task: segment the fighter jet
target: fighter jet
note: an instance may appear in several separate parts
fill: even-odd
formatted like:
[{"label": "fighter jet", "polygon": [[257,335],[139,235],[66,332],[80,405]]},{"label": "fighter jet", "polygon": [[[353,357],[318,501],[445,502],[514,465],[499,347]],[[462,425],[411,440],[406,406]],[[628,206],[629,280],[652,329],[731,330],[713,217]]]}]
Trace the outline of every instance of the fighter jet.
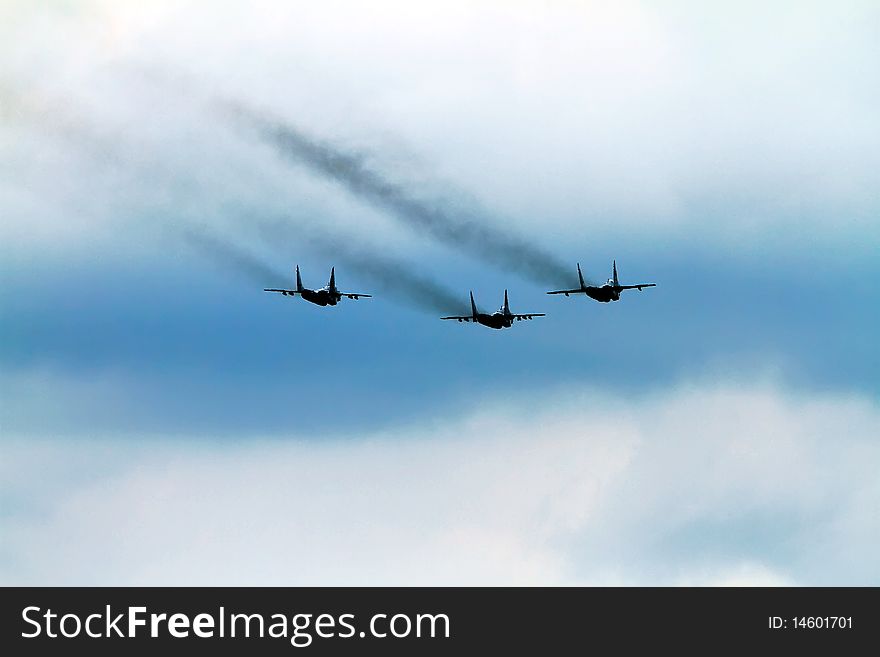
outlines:
[{"label": "fighter jet", "polygon": [[494,329],[510,328],[514,321],[529,320],[534,317],[545,316],[545,313],[512,314],[509,309],[508,296],[507,290],[505,290],[503,307],[491,314],[480,313],[477,309],[472,290],[470,293],[470,298],[472,313],[470,316],[454,316],[442,317],[443,320],[456,320],[460,322],[475,322]]},{"label": "fighter jet", "polygon": [[547,294],[563,294],[566,296],[573,294],[584,294],[597,301],[602,302],[619,301],[621,290],[633,289],[637,289],[641,291],[643,288],[657,286],[653,283],[619,286],[616,264],[616,260],[613,263],[613,277],[607,280],[605,284],[601,286],[587,286],[582,275],[579,262],[577,266],[580,288],[547,292]]},{"label": "fighter jet", "polygon": [[335,279],[335,267],[332,267],[328,285],[322,288],[315,290],[311,290],[304,287],[301,280],[299,268],[297,264],[296,269],[296,290],[267,288],[263,291],[274,292],[279,292],[284,296],[292,296],[299,295],[305,300],[321,306],[335,306],[344,297],[357,300],[362,297],[369,297],[373,296],[369,294],[341,292],[336,288]]}]

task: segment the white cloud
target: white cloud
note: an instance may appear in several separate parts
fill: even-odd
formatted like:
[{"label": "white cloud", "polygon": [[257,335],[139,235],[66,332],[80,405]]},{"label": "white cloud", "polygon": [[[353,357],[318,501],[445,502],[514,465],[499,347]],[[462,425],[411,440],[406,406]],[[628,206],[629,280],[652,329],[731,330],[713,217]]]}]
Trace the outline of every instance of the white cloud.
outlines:
[{"label": "white cloud", "polygon": [[795,395],[764,385],[747,388],[692,387],[629,400],[592,391],[562,395],[552,393],[488,405],[460,416],[371,435],[309,441],[306,436],[225,442],[179,439],[5,440],[2,477],[7,506],[0,576],[5,584],[706,584],[876,584],[880,577],[873,549],[880,537],[876,467],[880,453],[880,409],[872,402],[856,398]]},{"label": "white cloud", "polygon": [[[280,207],[304,204],[349,229],[360,223],[384,240],[405,240],[408,234],[373,212],[346,223],[352,207],[339,207],[338,190],[304,182],[286,167],[275,167],[207,122],[187,95],[195,86],[265,107],[319,134],[378,151],[396,175],[449,180],[525,227],[541,228],[546,237],[654,239],[657,234],[714,244],[835,240],[854,248],[875,247],[880,137],[876,88],[865,82],[876,76],[875,3],[791,4],[604,2],[566,3],[372,3],[82,3],[77,11],[55,12],[18,2],[0,49],[11,89],[81,114],[115,140],[168,170],[147,177],[134,161],[134,184],[119,189],[88,165],[76,164],[12,124],[0,132],[15,174],[0,200],[9,216],[34,225],[33,204],[16,197],[17,189],[32,185],[45,203],[55,196],[56,212],[42,236],[58,240],[58,225],[100,234],[107,222],[88,223],[86,216],[133,214],[170,194],[174,203],[208,215],[236,203]],[[175,76],[185,66],[181,85],[151,90],[140,73],[145,69]],[[108,209],[102,201],[115,195],[126,201]],[[175,194],[160,190],[176,179]]]},{"label": "white cloud", "polygon": [[749,587],[788,586],[797,585],[794,581],[764,566],[747,562],[743,562],[729,569],[712,572],[712,571],[694,574],[681,579],[675,584],[683,586]]}]

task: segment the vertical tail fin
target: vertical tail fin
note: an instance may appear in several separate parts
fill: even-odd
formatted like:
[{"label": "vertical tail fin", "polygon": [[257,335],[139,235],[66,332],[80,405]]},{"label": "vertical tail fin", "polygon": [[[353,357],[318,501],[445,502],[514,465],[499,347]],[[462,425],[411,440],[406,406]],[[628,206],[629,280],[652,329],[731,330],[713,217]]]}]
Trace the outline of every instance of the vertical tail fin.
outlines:
[{"label": "vertical tail fin", "polygon": [[472,316],[475,321],[477,317],[477,308],[474,299],[473,293],[471,290],[470,294],[470,298],[472,311]]},{"label": "vertical tail fin", "polygon": [[302,292],[304,288],[303,287],[300,275],[300,273],[298,265],[296,267],[296,291],[298,292]]},{"label": "vertical tail fin", "polygon": [[331,272],[329,282],[329,287],[331,291],[335,291],[336,290],[335,281],[335,267],[331,267]]},{"label": "vertical tail fin", "polygon": [[616,266],[616,260],[614,260],[613,263],[613,283],[616,288],[619,284],[618,280],[618,276]]},{"label": "vertical tail fin", "polygon": [[505,288],[504,297],[503,311],[505,315],[509,315],[510,313],[508,298],[508,292]]},{"label": "vertical tail fin", "polygon": [[579,281],[581,288],[581,289],[585,289],[586,287],[579,263],[578,262],[577,266]]}]

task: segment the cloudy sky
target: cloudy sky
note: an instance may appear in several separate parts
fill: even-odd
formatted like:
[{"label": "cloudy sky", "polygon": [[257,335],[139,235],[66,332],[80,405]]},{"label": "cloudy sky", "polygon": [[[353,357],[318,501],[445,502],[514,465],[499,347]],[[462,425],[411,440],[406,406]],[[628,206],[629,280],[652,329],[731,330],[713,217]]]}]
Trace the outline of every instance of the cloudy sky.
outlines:
[{"label": "cloudy sky", "polygon": [[[880,323],[880,9],[875,2],[440,2],[6,2],[0,4],[0,578],[3,584],[699,584],[880,584],[880,352],[875,334]],[[657,288],[628,292],[617,305],[543,294],[575,283],[577,261],[592,281],[605,281],[616,258],[623,283],[656,281]],[[340,288],[376,296],[326,309],[260,291],[292,284],[296,262],[307,286],[323,286],[334,264]],[[483,309],[493,310],[509,288],[512,310],[549,315],[501,332],[436,319],[466,310],[471,288]]]}]

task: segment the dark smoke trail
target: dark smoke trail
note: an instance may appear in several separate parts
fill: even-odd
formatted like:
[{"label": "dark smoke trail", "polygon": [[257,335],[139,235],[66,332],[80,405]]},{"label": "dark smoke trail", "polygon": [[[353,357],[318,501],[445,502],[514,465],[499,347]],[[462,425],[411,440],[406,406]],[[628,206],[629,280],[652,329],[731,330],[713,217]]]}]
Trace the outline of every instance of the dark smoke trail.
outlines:
[{"label": "dark smoke trail", "polygon": [[223,267],[230,267],[243,274],[260,287],[281,284],[291,277],[265,264],[262,259],[242,248],[209,232],[205,227],[190,226],[180,230],[186,241]]},{"label": "dark smoke trail", "polygon": [[[381,286],[380,290],[348,290],[374,294],[432,314],[447,312],[464,311],[466,305],[464,300],[428,277],[414,273],[410,265],[384,256],[378,252],[361,249],[345,244],[342,239],[316,234],[314,230],[307,234],[300,225],[294,231],[289,223],[280,221],[258,220],[250,222],[268,242],[274,245],[304,242],[309,248],[326,254],[333,259],[333,263],[359,273]],[[292,285],[294,271],[283,272],[267,265],[259,257],[239,246],[210,232],[208,228],[200,226],[188,226],[180,231],[187,241],[223,267],[232,267],[261,287],[272,285]],[[339,286],[345,290],[349,287]]]},{"label": "dark smoke trail", "polygon": [[255,125],[260,135],[281,153],[338,182],[352,193],[385,210],[411,227],[426,232],[441,242],[486,259],[496,265],[522,274],[538,282],[555,284],[571,277],[568,267],[520,235],[493,225],[490,216],[464,203],[450,200],[429,200],[421,198],[404,184],[392,180],[369,167],[359,154],[346,152],[338,147],[315,139],[293,126],[260,116],[241,107],[235,107],[235,114]]},{"label": "dark smoke trail", "polygon": [[438,283],[425,276],[412,272],[412,265],[392,260],[376,253],[370,253],[350,247],[315,242],[315,247],[326,253],[333,255],[344,265],[364,275],[382,286],[382,290],[424,310],[432,312],[453,312],[466,306],[465,298],[452,292]]},{"label": "dark smoke trail", "polygon": [[331,236],[300,224],[294,228],[291,221],[282,219],[251,219],[250,223],[259,231],[266,241],[276,247],[280,244],[306,244],[309,248],[325,254],[334,264],[343,266],[347,269],[361,274],[380,286],[376,296],[386,296],[390,299],[432,314],[461,311],[466,308],[466,298],[451,291],[440,283],[423,274],[415,273],[413,265],[387,256],[375,249],[356,246],[343,238]]},{"label": "dark smoke trail", "polygon": [[[253,237],[255,227],[274,245],[306,240],[310,247],[326,254],[339,264],[359,272],[381,286],[376,294],[432,314],[462,310],[466,307],[466,297],[455,295],[441,284],[422,274],[415,273],[412,266],[384,255],[379,250],[353,244],[318,227],[298,224],[294,231],[289,222],[237,218],[236,226],[240,235]],[[42,128],[50,125],[58,127],[57,133],[66,139],[92,146],[88,153],[120,167],[129,163],[126,153],[124,136],[112,134],[93,126],[71,113],[63,102],[51,102],[41,97],[28,98],[3,84],[0,78],[0,120],[33,120]],[[178,223],[167,226],[177,239],[182,237],[186,242],[220,266],[244,276],[260,288],[271,286],[290,286],[293,282],[293,270],[283,271],[267,265],[265,259],[202,224],[178,216]],[[151,167],[136,170],[143,178],[157,175]]]}]

